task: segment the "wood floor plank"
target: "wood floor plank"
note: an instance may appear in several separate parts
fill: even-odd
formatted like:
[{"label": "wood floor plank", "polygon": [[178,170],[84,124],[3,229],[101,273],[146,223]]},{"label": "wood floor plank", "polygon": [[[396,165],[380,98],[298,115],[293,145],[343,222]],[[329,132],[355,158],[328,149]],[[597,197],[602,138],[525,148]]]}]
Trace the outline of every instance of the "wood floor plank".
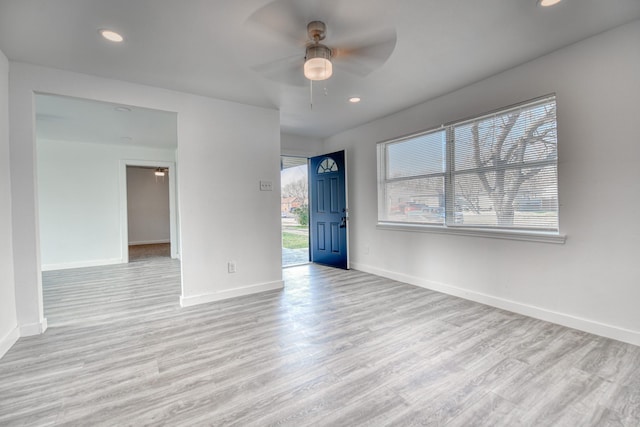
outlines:
[{"label": "wood floor plank", "polygon": [[525,426],[523,421],[525,413],[521,408],[505,399],[491,392],[483,395],[458,415],[452,418],[447,425],[451,427],[461,427],[488,426],[499,427],[497,426],[512,427]]},{"label": "wood floor plank", "polygon": [[0,425],[232,425],[243,426],[284,425],[440,425],[463,426],[574,425],[640,425],[640,348],[369,274],[308,265],[284,269],[285,289],[180,309],[180,262],[166,258],[144,257],[130,264],[43,273],[44,310],[50,326],[44,335],[21,338],[0,361]]}]

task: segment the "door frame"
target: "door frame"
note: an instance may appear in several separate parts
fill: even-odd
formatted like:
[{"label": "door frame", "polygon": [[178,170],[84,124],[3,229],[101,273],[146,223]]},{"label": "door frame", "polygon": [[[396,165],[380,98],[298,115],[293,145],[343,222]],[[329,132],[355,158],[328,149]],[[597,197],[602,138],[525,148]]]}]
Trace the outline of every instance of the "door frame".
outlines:
[{"label": "door frame", "polygon": [[124,159],[120,161],[119,177],[120,197],[120,211],[121,257],[124,264],[129,262],[128,214],[127,191],[127,166],[133,166],[150,167],[155,168],[159,167],[168,169],[169,191],[170,237],[170,250],[171,258],[180,259],[180,254],[178,242],[178,223],[176,201],[176,169],[175,162],[146,160],[134,160]]}]

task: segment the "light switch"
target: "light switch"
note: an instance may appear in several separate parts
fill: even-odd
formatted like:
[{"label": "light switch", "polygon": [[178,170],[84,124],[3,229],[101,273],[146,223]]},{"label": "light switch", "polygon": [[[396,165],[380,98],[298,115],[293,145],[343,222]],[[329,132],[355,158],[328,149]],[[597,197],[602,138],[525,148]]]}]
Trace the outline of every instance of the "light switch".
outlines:
[{"label": "light switch", "polygon": [[273,186],[272,181],[260,181],[260,191],[273,191]]}]

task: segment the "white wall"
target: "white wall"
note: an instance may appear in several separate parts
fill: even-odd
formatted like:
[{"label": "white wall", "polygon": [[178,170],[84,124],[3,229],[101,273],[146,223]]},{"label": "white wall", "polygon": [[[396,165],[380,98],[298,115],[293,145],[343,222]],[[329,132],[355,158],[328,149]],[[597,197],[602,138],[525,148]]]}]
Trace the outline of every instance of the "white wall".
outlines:
[{"label": "white wall", "polygon": [[[279,113],[275,111],[195,97],[185,114],[180,116],[178,142],[180,210],[182,241],[183,286],[189,285],[188,293],[183,291],[182,305],[186,305],[282,287],[280,216],[280,156]],[[266,192],[260,191],[260,180],[272,181],[274,191]],[[227,261],[236,261],[237,272],[231,275],[227,272]],[[188,135],[181,134],[181,125],[191,130]]]},{"label": "white wall", "polygon": [[[640,345],[640,220],[640,184],[638,121],[640,117],[640,20],[627,25],[573,45],[450,94],[335,136],[325,141],[330,151],[347,148],[349,156],[350,229],[352,265],[356,268],[476,300]],[[564,245],[376,229],[376,142],[411,133],[547,94],[557,93],[559,158],[560,229],[568,238]]]},{"label": "white wall", "polygon": [[0,50],[0,356],[1,358],[17,339],[19,335],[16,312],[13,265],[12,240],[11,200],[9,150],[8,84],[9,76],[9,63],[4,54]]},{"label": "white wall", "polygon": [[161,243],[168,243],[170,239],[169,176],[156,177],[154,168],[127,166],[127,193],[128,241],[130,245]]},{"label": "white wall", "polygon": [[[21,327],[29,325],[28,332],[37,334],[47,326],[42,316],[42,303],[39,252],[37,191],[35,175],[34,92],[57,94],[176,112],[178,116],[178,185],[182,270],[182,303],[187,305],[254,292],[283,287],[280,256],[279,177],[280,136],[278,111],[249,106],[114,80],[12,62],[10,77],[10,129],[13,217],[13,233],[21,236],[20,244],[14,244],[14,267],[17,286],[16,294],[18,318]],[[259,192],[259,180],[272,180],[275,192]],[[237,261],[237,274],[227,274],[227,260]]]},{"label": "white wall", "polygon": [[37,144],[40,239],[40,247],[42,270],[48,270],[103,265],[125,262],[121,231],[123,219],[120,212],[120,194],[124,185],[120,181],[120,161],[129,159],[175,162],[175,149],[153,149],[127,146],[39,140]]}]

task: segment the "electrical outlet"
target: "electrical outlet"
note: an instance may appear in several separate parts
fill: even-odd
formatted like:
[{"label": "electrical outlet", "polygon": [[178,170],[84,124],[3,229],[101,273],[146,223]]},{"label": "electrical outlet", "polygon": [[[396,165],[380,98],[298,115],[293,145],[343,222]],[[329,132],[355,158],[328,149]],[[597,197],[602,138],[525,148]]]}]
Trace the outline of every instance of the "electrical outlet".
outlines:
[{"label": "electrical outlet", "polygon": [[273,186],[272,181],[260,181],[260,191],[273,191]]},{"label": "electrical outlet", "polygon": [[235,261],[229,261],[228,264],[228,273],[235,273],[236,271],[236,265]]}]

